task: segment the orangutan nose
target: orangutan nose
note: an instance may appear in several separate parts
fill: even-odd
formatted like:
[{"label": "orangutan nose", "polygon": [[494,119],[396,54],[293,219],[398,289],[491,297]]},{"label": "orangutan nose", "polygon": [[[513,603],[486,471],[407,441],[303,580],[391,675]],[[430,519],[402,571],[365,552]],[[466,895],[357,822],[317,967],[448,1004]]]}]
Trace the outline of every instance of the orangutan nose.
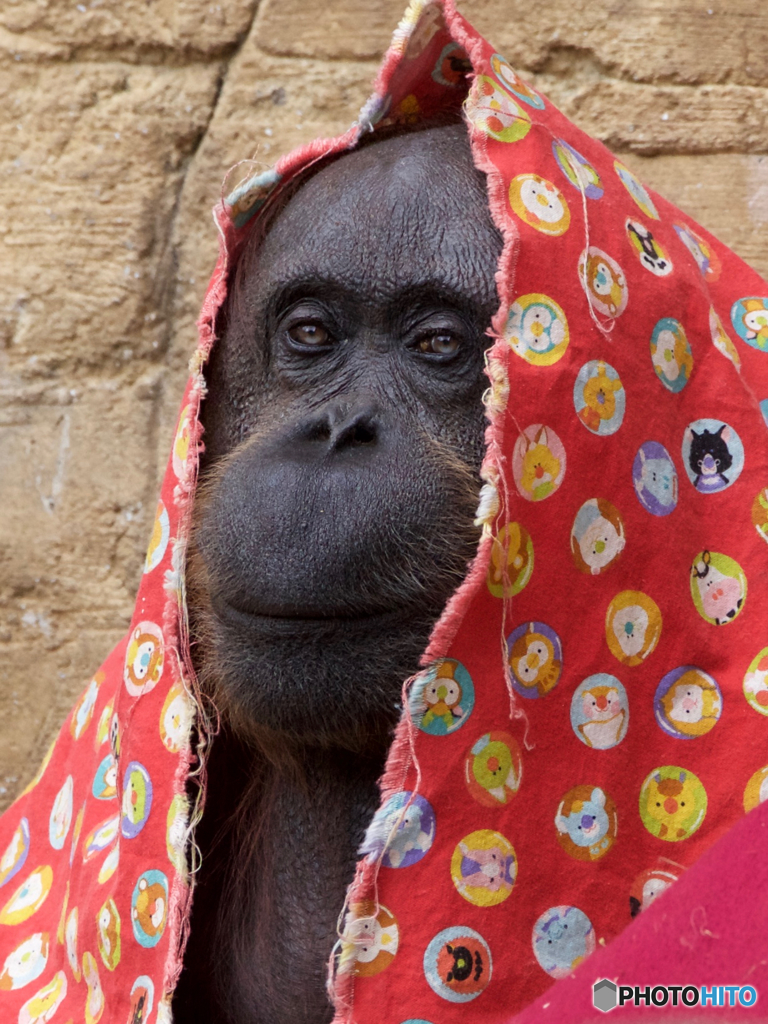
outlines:
[{"label": "orangutan nose", "polygon": [[350,407],[338,405],[327,407],[301,423],[297,432],[300,439],[313,442],[324,442],[330,452],[376,444],[380,437],[381,425],[378,411],[373,404],[366,403]]}]

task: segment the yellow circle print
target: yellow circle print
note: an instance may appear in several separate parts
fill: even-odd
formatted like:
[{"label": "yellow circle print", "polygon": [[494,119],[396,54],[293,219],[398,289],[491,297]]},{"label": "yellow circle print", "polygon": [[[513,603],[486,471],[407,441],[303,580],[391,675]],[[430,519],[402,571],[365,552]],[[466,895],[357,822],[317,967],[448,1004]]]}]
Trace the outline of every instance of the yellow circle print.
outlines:
[{"label": "yellow circle print", "polygon": [[475,906],[484,907],[494,906],[506,900],[512,891],[517,875],[517,859],[514,849],[507,839],[498,832],[487,830],[478,830],[464,837],[455,849],[451,861],[451,876],[460,895]]}]

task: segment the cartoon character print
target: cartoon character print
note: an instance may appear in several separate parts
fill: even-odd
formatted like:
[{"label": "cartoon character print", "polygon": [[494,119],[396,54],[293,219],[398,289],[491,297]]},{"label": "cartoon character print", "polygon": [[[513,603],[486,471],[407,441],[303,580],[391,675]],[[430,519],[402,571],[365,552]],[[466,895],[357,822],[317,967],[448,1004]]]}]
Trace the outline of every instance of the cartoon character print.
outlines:
[{"label": "cartoon character print", "polygon": [[754,657],[745,674],[743,681],[743,691],[746,699],[752,708],[764,716],[768,716],[768,647],[765,647]]},{"label": "cartoon character print", "polygon": [[707,809],[707,797],[705,789],[695,774],[677,766],[663,766],[651,772],[643,783],[640,794],[640,816],[646,828],[652,835],[669,842],[675,842],[687,839],[702,825]]},{"label": "cartoon character print", "polygon": [[487,588],[493,596],[505,599],[514,596],[524,589],[532,576],[534,565],[534,550],[530,535],[526,528],[516,522],[504,526],[494,538],[492,543],[487,580]]},{"label": "cartoon character print", "polygon": [[192,723],[193,715],[192,704],[181,682],[177,682],[169,689],[160,715],[159,730],[163,744],[170,753],[179,753],[187,743]]},{"label": "cartoon character print", "polygon": [[628,238],[642,265],[656,276],[667,276],[672,272],[673,266],[666,252],[650,230],[641,222],[627,219],[625,226]]},{"label": "cartoon character print", "polygon": [[709,315],[709,322],[711,338],[714,347],[732,363],[738,372],[741,368],[741,360],[737,349],[734,343],[727,334],[719,317],[713,308],[710,308]]},{"label": "cartoon character print", "polygon": [[662,444],[654,441],[647,441],[640,446],[633,462],[632,474],[635,492],[642,506],[654,516],[666,516],[676,509],[678,498],[678,475],[670,454]]},{"label": "cartoon character print", "polygon": [[[237,229],[242,228],[262,207],[282,179],[273,167],[249,177],[230,190],[229,180],[225,181],[224,192],[226,196],[224,202],[225,210]],[[173,467],[177,477],[181,478],[189,446],[189,423],[183,414],[173,451]],[[240,169],[237,164],[234,169],[239,175]],[[188,413],[188,406],[184,413]]]},{"label": "cartoon character print", "polygon": [[494,731],[483,735],[472,745],[465,758],[465,779],[469,792],[478,803],[487,807],[497,807],[507,805],[518,791],[522,776],[522,760],[519,746],[516,740],[506,732]]},{"label": "cartoon character print", "polygon": [[[175,474],[180,481],[186,473],[187,461],[190,453],[192,425],[194,421],[194,414],[191,406],[187,405],[183,409],[179,419],[177,430],[172,449],[172,463]],[[235,208],[233,205],[230,210],[231,217]]]},{"label": "cartoon character print", "polygon": [[674,228],[680,240],[685,246],[693,257],[702,275],[706,281],[713,283],[719,279],[722,271],[722,264],[718,255],[713,246],[704,239],[688,225],[674,223]]},{"label": "cartoon character print", "polygon": [[515,353],[532,365],[550,366],[561,359],[569,343],[569,331],[567,319],[561,307],[549,296],[538,293],[532,293],[518,297],[511,307],[503,334]]},{"label": "cartoon character print", "polygon": [[679,393],[687,384],[693,369],[693,355],[682,324],[678,320],[666,317],[659,320],[653,329],[650,345],[652,362],[658,378],[665,388],[673,393]]},{"label": "cartoon character print", "polygon": [[553,978],[564,978],[594,951],[596,944],[594,929],[589,919],[580,909],[570,906],[557,906],[550,909],[540,916],[534,925],[532,939],[534,955],[542,969]]},{"label": "cartoon character print", "polygon": [[161,629],[152,622],[144,621],[133,628],[127,647],[124,670],[124,680],[127,691],[133,696],[139,696],[154,689],[162,676],[164,663],[164,641]]},{"label": "cartoon character print", "polygon": [[114,756],[110,752],[100,763],[94,777],[91,790],[94,797],[100,800],[114,799],[117,794],[117,762]]},{"label": "cartoon character print", "polygon": [[395,916],[384,906],[377,907],[372,901],[362,901],[351,905],[345,924],[343,935],[339,969],[340,973],[351,973],[357,976],[368,977],[377,975],[391,964],[397,952],[399,944],[399,928]]},{"label": "cartoon character print", "polygon": [[50,866],[46,865],[35,869],[16,890],[0,911],[0,925],[14,926],[24,922],[34,915],[42,906],[49,895],[53,881],[53,871]]},{"label": "cartoon character print", "polygon": [[118,835],[120,822],[120,815],[116,814],[97,825],[86,837],[83,844],[83,863],[87,863],[110,846]]},{"label": "cartoon character print", "polygon": [[530,117],[506,89],[502,88],[490,77],[481,75],[476,78],[465,105],[465,110],[470,123],[495,140],[502,142],[513,142],[518,141],[527,135],[531,127]]},{"label": "cartoon character print", "polygon": [[132,760],[126,768],[123,781],[123,789],[121,823],[121,834],[127,838],[133,838],[139,834],[145,825],[151,810],[153,795],[153,788],[150,776],[146,768],[138,762]]},{"label": "cartoon character print", "polygon": [[58,971],[51,980],[22,1005],[19,1012],[18,1024],[47,1024],[54,1016],[66,997],[67,989],[67,979],[64,971]]},{"label": "cartoon character print", "polygon": [[682,872],[681,866],[664,858],[659,858],[657,866],[642,872],[636,877],[631,886],[629,900],[631,917],[635,918],[676,881]]},{"label": "cartoon character print", "polygon": [[105,999],[98,971],[98,966],[94,957],[90,952],[83,952],[82,965],[83,978],[86,982],[87,990],[85,1005],[85,1024],[97,1024],[103,1014],[105,1007]]},{"label": "cartoon character print", "polygon": [[453,659],[441,659],[424,671],[412,688],[409,700],[411,714],[422,731],[435,735],[447,735],[462,726],[474,707],[474,689],[471,678],[465,667]]},{"label": "cartoon character print", "polygon": [[578,274],[588,300],[593,308],[606,317],[615,318],[621,315],[625,309],[628,301],[628,288],[625,275],[619,264],[603,251],[594,247],[590,247],[579,257]]},{"label": "cartoon character print", "polygon": [[611,435],[619,429],[623,421],[625,409],[625,392],[617,371],[613,367],[601,360],[593,360],[581,367],[574,385],[574,405],[580,421],[592,433],[600,436]]},{"label": "cartoon character print", "polygon": [[614,801],[600,788],[587,785],[579,785],[569,790],[560,802],[554,819],[560,845],[567,854],[577,860],[594,861],[604,856],[614,844],[617,832],[617,815]]},{"label": "cartoon character print", "polygon": [[601,499],[590,499],[581,506],[575,518],[571,533],[571,547],[573,558],[580,571],[586,574],[599,575],[611,566],[623,550],[626,543],[623,519],[617,509],[608,501]]},{"label": "cartoon character print", "polygon": [[517,859],[513,847],[502,834],[488,830],[478,830],[464,837],[456,847],[451,859],[451,875],[457,890],[464,899],[476,906],[485,907],[495,906],[506,900],[512,891],[517,876]]},{"label": "cartoon character print", "polygon": [[648,191],[634,174],[620,160],[614,160],[614,168],[617,175],[629,194],[640,209],[645,215],[655,220],[659,220],[659,214]]},{"label": "cartoon character print", "polygon": [[452,41],[446,45],[441,52],[432,73],[433,80],[442,85],[452,88],[457,88],[463,85],[468,74],[472,73],[472,65],[462,47]]},{"label": "cartoon character print", "polygon": [[49,819],[49,841],[54,850],[62,850],[72,822],[73,806],[73,777],[69,774],[54,800]]},{"label": "cartoon character print", "polygon": [[751,520],[759,536],[768,543],[768,488],[762,488],[755,497],[751,510]]},{"label": "cartoon character print", "polygon": [[30,832],[28,819],[23,817],[14,831],[8,844],[0,859],[0,888],[5,885],[18,874],[26,862],[30,845]]},{"label": "cartoon character print", "polygon": [[561,236],[566,232],[570,224],[570,211],[564,196],[553,183],[534,173],[520,174],[511,180],[509,191],[509,200],[511,208],[524,223],[549,236]]},{"label": "cartoon character print", "polygon": [[505,88],[529,106],[539,110],[545,108],[545,102],[529,85],[520,78],[505,58],[496,52],[490,59],[490,65],[494,75]]},{"label": "cartoon character print", "polygon": [[78,954],[78,908],[74,907],[70,912],[66,920],[64,939],[65,949],[70,968],[72,972],[75,981],[79,983],[81,979],[81,969]]},{"label": "cartoon character print", "polygon": [[768,351],[768,297],[747,297],[734,302],[731,311],[731,322],[739,337],[750,346],[760,351]]},{"label": "cartoon character print", "polygon": [[109,852],[104,859],[98,873],[97,877],[99,884],[103,884],[111,878],[117,869],[119,863],[120,845],[118,840]]},{"label": "cartoon character print", "polygon": [[570,716],[572,726],[576,735],[586,746],[596,749],[609,749],[619,744],[626,735],[629,722],[629,707],[625,688],[617,678],[607,673],[597,673],[586,678],[575,690],[572,698]]},{"label": "cartoon character print", "polygon": [[133,983],[130,994],[129,1014],[127,1024],[147,1024],[154,1004],[154,985],[151,979],[145,975],[140,975]]},{"label": "cartoon character print", "polygon": [[720,718],[722,711],[722,695],[716,679],[696,666],[685,665],[675,669],[665,675],[658,685],[654,700],[654,709],[657,722],[664,732],[676,738],[690,739],[705,735],[710,732]]},{"label": "cartoon character print", "polygon": [[485,990],[492,976],[492,964],[491,951],[482,936],[470,927],[454,926],[445,929],[436,935],[429,944],[424,955],[423,968],[426,979],[435,994],[451,1003],[466,1003],[476,998]]},{"label": "cartoon character print", "polygon": [[595,200],[599,199],[603,196],[604,190],[600,176],[593,166],[573,147],[563,139],[554,139],[552,145],[553,154],[561,170],[573,187],[590,199]]},{"label": "cartoon character print", "polygon": [[166,507],[162,500],[158,500],[157,508],[152,533],[146,554],[144,572],[149,573],[161,563],[167,547],[170,535],[170,521]]},{"label": "cartoon character print", "polygon": [[526,428],[519,436],[514,446],[512,464],[513,476],[519,493],[528,500],[533,502],[543,500],[553,494],[560,486],[565,475],[566,463],[565,450],[558,436],[552,429],[541,424],[533,424]]},{"label": "cartoon character print", "polygon": [[743,799],[744,812],[748,813],[767,800],[768,800],[768,766],[765,766],[753,774],[750,778],[745,788]]},{"label": "cartoon character print", "polygon": [[166,849],[169,860],[181,877],[186,877],[187,869],[185,850],[188,832],[189,814],[189,806],[185,794],[175,794],[170,804],[166,818]]},{"label": "cartoon character print", "polygon": [[120,961],[121,951],[121,922],[117,907],[113,898],[109,898],[102,906],[98,912],[96,920],[99,952],[104,963],[108,970],[114,971]]},{"label": "cartoon character print", "polygon": [[613,598],[608,607],[606,615],[606,639],[611,653],[624,665],[635,666],[645,661],[656,648],[661,634],[662,624],[662,615],[656,602],[645,593],[638,591],[623,591]]},{"label": "cartoon character print", "polygon": [[563,663],[562,646],[559,635],[546,624],[539,622],[528,622],[520,625],[511,633],[507,641],[508,659],[514,689],[523,696],[531,698],[544,696],[556,686],[561,676]]},{"label": "cartoon character print", "polygon": [[727,556],[706,550],[696,555],[691,568],[691,591],[695,606],[704,619],[711,624],[722,625],[732,622],[743,608],[747,590],[747,580],[739,564]]},{"label": "cartoon character print", "polygon": [[96,730],[94,737],[94,748],[97,752],[100,746],[109,739],[109,732],[110,724],[114,710],[114,701],[111,697],[105,705],[99,717]]},{"label": "cartoon character print", "polygon": [[166,927],[168,908],[168,881],[165,875],[157,870],[150,870],[142,873],[135,886],[132,896],[132,906],[131,913],[134,937],[139,944],[145,948],[153,948],[160,940]]},{"label": "cartoon character print", "polygon": [[37,932],[22,941],[7,955],[0,973],[0,992],[20,989],[38,978],[43,972],[47,964],[49,955],[49,932]]},{"label": "cartoon character print", "polygon": [[360,850],[361,854],[380,861],[383,866],[396,869],[409,867],[421,860],[431,848],[434,842],[436,825],[434,809],[426,798],[408,791],[403,791],[390,797],[377,812],[368,828],[365,839]]},{"label": "cartoon character print", "polygon": [[721,420],[701,419],[689,424],[684,433],[682,449],[682,457],[689,480],[700,493],[711,494],[724,490],[737,480],[744,466],[744,450],[741,440],[735,430]]},{"label": "cartoon character print", "polygon": [[72,712],[70,723],[70,732],[74,739],[78,740],[83,734],[90,723],[98,696],[100,687],[105,677],[104,672],[99,672],[91,679]]},{"label": "cartoon character print", "polygon": [[[404,52],[404,59],[408,61],[416,59],[424,52],[438,32],[445,30],[445,23],[440,6],[436,4],[429,4],[418,10],[417,20],[411,25],[411,29],[405,41]],[[412,17],[410,10],[406,15],[406,18]]]}]

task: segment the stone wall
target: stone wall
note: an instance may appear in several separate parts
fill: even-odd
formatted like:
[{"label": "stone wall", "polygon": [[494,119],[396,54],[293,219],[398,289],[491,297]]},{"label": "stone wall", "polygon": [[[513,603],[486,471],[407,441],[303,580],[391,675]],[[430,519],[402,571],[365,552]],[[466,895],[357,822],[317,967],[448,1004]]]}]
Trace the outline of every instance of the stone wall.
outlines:
[{"label": "stone wall", "polygon": [[[216,242],[209,212],[228,166],[249,156],[268,166],[281,153],[317,134],[336,134],[355,117],[401,10],[401,0],[87,0],[4,0],[0,10],[0,777],[0,808],[33,771],[79,690],[129,622],[149,528],[195,333],[194,322],[215,254]],[[606,141],[648,182],[710,228],[763,273],[768,275],[768,87],[768,6],[745,0],[470,0],[461,7],[508,58],[582,127]]]}]

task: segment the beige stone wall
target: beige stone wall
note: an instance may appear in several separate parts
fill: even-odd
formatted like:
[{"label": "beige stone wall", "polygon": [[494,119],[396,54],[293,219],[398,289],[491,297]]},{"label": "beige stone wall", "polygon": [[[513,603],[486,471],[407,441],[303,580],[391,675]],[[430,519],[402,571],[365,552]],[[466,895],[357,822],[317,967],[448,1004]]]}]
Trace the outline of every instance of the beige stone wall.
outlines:
[{"label": "beige stone wall", "polygon": [[[5,805],[34,768],[76,695],[129,621],[156,493],[195,336],[194,322],[216,251],[209,211],[228,165],[248,156],[269,165],[280,153],[317,134],[345,129],[359,108],[401,9],[401,0],[60,0],[4,0],[0,7],[0,807]],[[462,9],[506,55],[582,127],[605,140],[645,179],[719,235],[764,274],[768,274],[768,6],[748,0],[463,0]]]}]

